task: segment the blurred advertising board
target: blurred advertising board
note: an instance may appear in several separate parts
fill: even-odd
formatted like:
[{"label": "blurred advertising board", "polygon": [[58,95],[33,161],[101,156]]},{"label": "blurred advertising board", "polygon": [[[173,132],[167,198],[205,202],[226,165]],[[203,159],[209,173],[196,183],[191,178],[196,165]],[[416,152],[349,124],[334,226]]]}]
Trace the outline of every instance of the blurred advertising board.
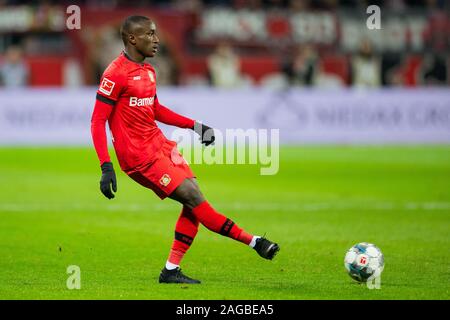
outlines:
[{"label": "blurred advertising board", "polygon": [[[384,89],[367,91],[354,89],[324,90],[306,90],[292,89],[284,91],[271,91],[260,89],[250,89],[231,91],[206,88],[167,88],[159,89],[158,96],[161,102],[175,111],[205,123],[224,132],[228,129],[279,129],[280,141],[283,144],[326,143],[335,144],[436,143],[450,143],[450,90],[445,88],[415,89]],[[91,145],[90,128],[90,119],[95,99],[95,87],[75,90],[65,89],[0,90],[0,145]],[[170,138],[173,128],[162,125],[164,133]]]}]

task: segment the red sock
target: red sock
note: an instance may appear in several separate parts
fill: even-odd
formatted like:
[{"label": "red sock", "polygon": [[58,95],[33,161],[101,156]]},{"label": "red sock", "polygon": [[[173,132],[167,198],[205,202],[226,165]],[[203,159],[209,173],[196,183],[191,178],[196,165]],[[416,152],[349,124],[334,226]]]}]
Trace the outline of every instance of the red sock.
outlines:
[{"label": "red sock", "polygon": [[184,206],[183,209],[177,221],[175,228],[175,237],[169,256],[168,261],[173,264],[179,265],[184,255],[187,251],[192,243],[198,231],[199,222],[190,209]]},{"label": "red sock", "polygon": [[199,205],[191,210],[192,212],[199,221],[207,228],[212,231],[231,238],[249,245],[253,237],[253,235],[247,233],[236,225],[234,222],[223,215],[219,213],[213,208],[210,205],[206,200]]}]

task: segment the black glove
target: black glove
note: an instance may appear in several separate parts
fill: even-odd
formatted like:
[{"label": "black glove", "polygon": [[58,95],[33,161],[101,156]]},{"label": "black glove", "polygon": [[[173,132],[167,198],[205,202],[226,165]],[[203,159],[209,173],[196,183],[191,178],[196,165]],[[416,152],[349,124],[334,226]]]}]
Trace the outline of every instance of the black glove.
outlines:
[{"label": "black glove", "polygon": [[106,162],[101,165],[102,175],[100,182],[100,189],[103,194],[109,199],[111,199],[115,197],[116,196],[112,193],[110,184],[112,183],[112,190],[117,193],[117,184],[115,172],[113,168],[113,164],[110,162]]},{"label": "black glove", "polygon": [[195,122],[195,126],[191,129],[198,134],[200,135],[199,139],[201,143],[206,145],[207,146],[214,143],[215,139],[214,132],[214,130],[208,126],[198,122]]}]

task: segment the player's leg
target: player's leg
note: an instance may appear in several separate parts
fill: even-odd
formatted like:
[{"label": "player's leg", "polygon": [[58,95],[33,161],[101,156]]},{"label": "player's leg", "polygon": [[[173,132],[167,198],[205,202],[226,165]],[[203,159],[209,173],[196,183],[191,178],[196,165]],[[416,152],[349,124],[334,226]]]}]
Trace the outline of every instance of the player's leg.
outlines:
[{"label": "player's leg", "polygon": [[185,206],[191,209],[196,218],[207,228],[212,231],[245,243],[248,244],[252,241],[253,236],[247,233],[241,229],[232,221],[212,208],[205,199],[200,190],[197,183],[192,179],[185,179],[180,186],[179,185],[169,197],[181,203]]},{"label": "player's leg", "polygon": [[177,221],[175,228],[175,237],[165,266],[160,273],[159,282],[162,283],[179,283],[198,284],[200,281],[188,277],[181,272],[180,264],[185,254],[190,247],[198,231],[199,222],[188,207],[184,206],[183,207],[182,211]]},{"label": "player's leg", "polygon": [[190,247],[198,231],[199,222],[192,212],[188,207],[184,206],[175,226],[175,234],[174,239],[170,253],[166,265],[166,269],[171,270],[176,269],[179,265],[185,254]]},{"label": "player's leg", "polygon": [[171,198],[181,203],[192,210],[193,215],[197,218],[199,222],[212,231],[244,243],[250,246],[256,250],[261,257],[268,259],[272,259],[279,250],[279,246],[276,244],[262,237],[251,235],[242,229],[230,219],[216,211],[205,199],[201,192],[199,187],[195,179],[186,179],[168,196]]}]

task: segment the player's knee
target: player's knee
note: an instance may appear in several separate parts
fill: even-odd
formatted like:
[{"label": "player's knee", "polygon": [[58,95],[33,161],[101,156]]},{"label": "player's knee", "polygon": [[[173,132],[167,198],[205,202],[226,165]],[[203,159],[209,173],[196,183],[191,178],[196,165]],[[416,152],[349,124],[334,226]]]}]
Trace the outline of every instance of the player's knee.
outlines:
[{"label": "player's knee", "polygon": [[180,202],[191,209],[196,207],[204,201],[203,195],[201,193],[197,185],[190,180],[186,179],[175,191],[171,196],[174,199]]},{"label": "player's knee", "polygon": [[188,190],[186,198],[187,200],[187,205],[191,207],[191,209],[194,208],[203,202],[204,200],[203,196],[198,188],[194,185],[192,185]]}]

